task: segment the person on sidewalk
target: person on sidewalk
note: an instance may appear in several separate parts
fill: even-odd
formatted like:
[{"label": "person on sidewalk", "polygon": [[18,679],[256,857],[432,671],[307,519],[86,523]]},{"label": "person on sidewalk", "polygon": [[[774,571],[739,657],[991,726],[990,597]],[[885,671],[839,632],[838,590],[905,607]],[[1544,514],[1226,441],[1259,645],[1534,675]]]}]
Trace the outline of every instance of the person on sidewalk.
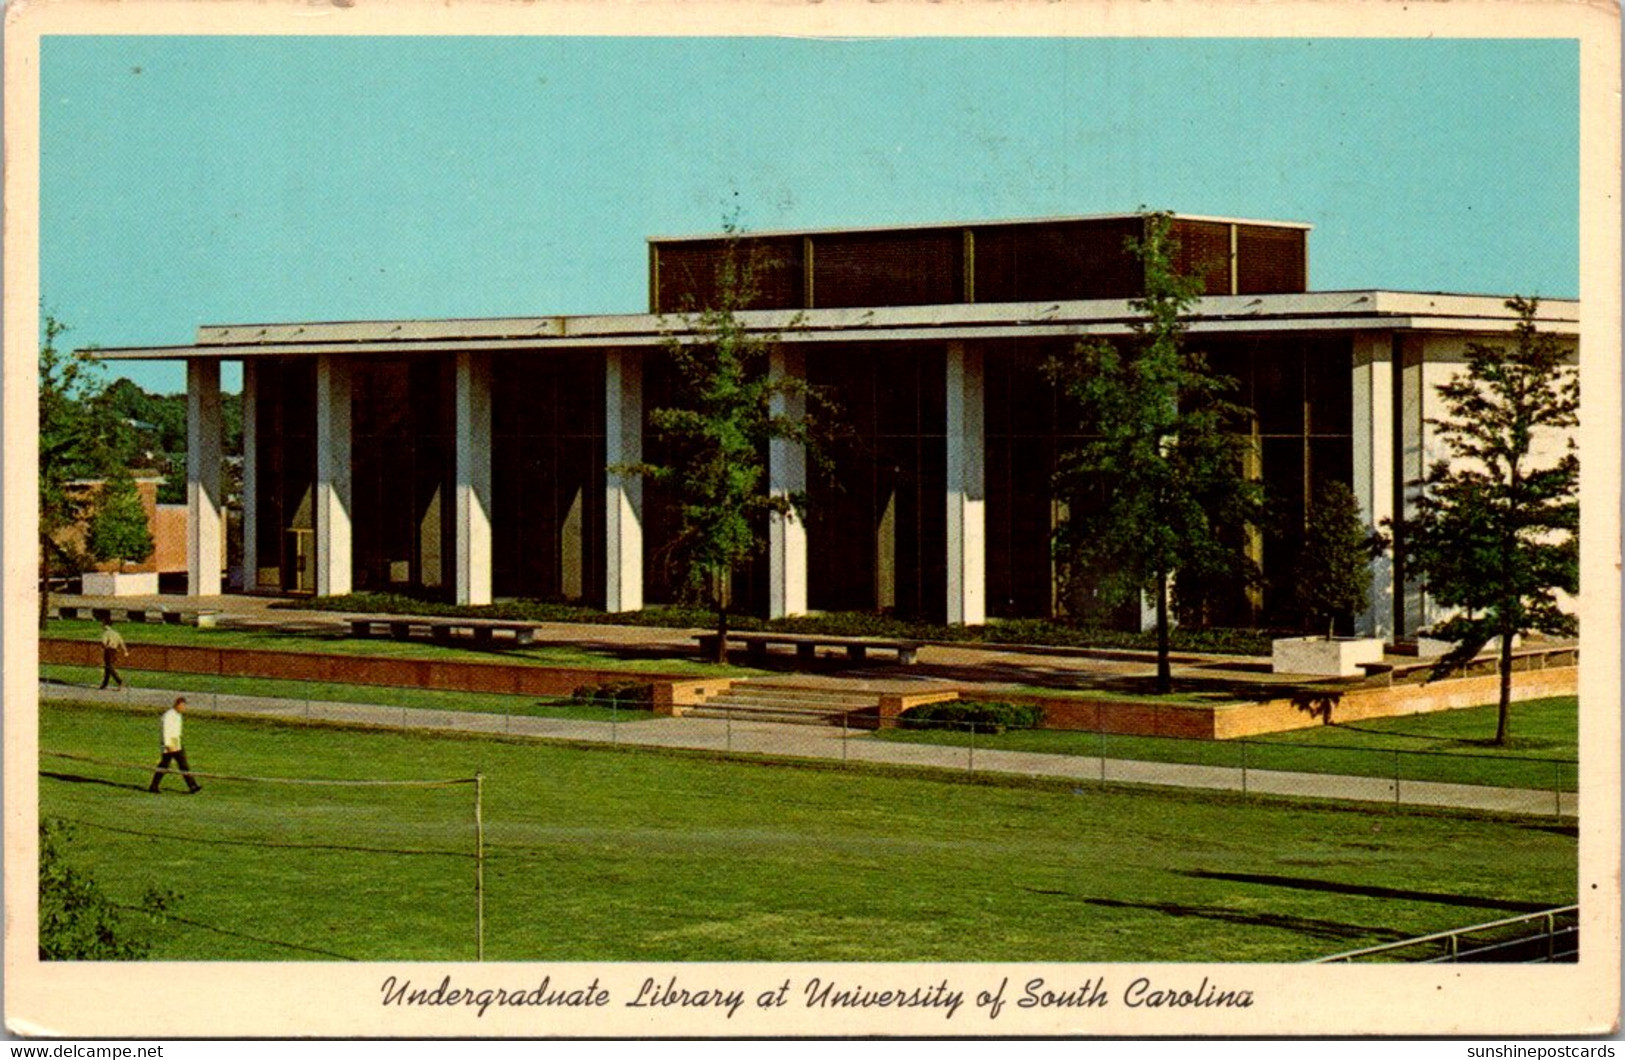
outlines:
[{"label": "person on sidewalk", "polygon": [[172,763],[178,766],[191,794],[202,789],[191,774],[190,767],[182,743],[182,716],[186,703],[184,697],[177,697],[172,707],[162,715],[162,743],[161,758],[149,788],[151,793],[158,793],[162,780]]},{"label": "person on sidewalk", "polygon": [[121,691],[124,687],[124,683],[116,667],[118,657],[128,655],[128,648],[120,634],[114,629],[111,618],[103,618],[101,640],[104,668],[104,673],[100,688],[106,690],[110,681],[115,682]]}]

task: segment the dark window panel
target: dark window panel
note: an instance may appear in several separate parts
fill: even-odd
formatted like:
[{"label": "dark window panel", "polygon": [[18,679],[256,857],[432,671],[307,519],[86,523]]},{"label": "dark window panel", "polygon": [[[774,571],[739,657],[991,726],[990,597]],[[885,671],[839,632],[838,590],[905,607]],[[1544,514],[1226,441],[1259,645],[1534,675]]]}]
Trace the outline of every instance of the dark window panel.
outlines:
[{"label": "dark window panel", "polygon": [[1182,220],[1176,219],[1171,227],[1171,234],[1178,247],[1172,263],[1182,275],[1197,276],[1203,279],[1202,292],[1208,294],[1231,294],[1231,273],[1230,262],[1231,250],[1230,225],[1226,223]]},{"label": "dark window panel", "polygon": [[1267,293],[1298,293],[1306,290],[1307,230],[1251,225],[1239,225],[1237,234],[1238,250],[1238,293],[1246,294]]},{"label": "dark window panel", "polygon": [[959,229],[908,232],[823,235],[813,237],[813,305],[818,308],[939,304],[959,301],[963,266],[963,236]]},{"label": "dark window panel", "polygon": [[1126,241],[1141,234],[1142,224],[1138,217],[1084,221],[975,227],[975,301],[988,303],[1096,298],[1129,298],[1143,292],[1143,273],[1137,260],[1126,248]]}]

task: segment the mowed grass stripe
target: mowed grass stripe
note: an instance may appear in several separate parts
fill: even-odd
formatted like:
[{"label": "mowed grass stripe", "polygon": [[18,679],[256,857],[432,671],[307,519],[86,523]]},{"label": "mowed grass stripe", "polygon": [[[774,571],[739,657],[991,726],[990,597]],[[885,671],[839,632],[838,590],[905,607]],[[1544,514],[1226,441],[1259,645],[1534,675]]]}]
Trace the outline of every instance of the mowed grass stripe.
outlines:
[{"label": "mowed grass stripe", "polygon": [[[1056,960],[1294,960],[1574,901],[1576,872],[1573,831],[1545,823],[1127,790],[952,782],[941,779],[715,760],[702,756],[197,718],[188,727],[188,749],[199,770],[249,775],[410,779],[485,774],[487,959],[498,960]],[[473,951],[472,793],[467,789],[320,789],[214,781],[199,796],[145,794],[143,777],[44,759],[41,768],[82,779],[41,778],[41,813],[82,820],[72,851],[122,901],[134,901],[149,882],[179,889],[182,925],[152,935],[161,959],[469,959]],[[155,757],[156,717],[117,711],[48,705],[41,712],[41,746],[110,758]],[[381,849],[445,851],[444,855],[370,853]]]}]

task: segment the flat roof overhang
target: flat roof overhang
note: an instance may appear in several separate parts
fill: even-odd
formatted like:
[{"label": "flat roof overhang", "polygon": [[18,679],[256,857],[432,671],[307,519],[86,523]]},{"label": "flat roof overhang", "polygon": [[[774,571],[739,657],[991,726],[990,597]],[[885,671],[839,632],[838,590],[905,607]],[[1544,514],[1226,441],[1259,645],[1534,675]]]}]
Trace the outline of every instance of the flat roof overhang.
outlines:
[{"label": "flat roof overhang", "polygon": [[[968,221],[921,222],[911,224],[764,230],[739,233],[738,238],[745,240],[807,236],[859,235],[895,232],[943,231],[1007,227],[1052,225],[1081,222],[1143,219],[1146,215],[1140,212],[1111,213]],[[1311,223],[1298,221],[1253,219],[1180,213],[1170,215],[1175,220],[1280,228],[1307,231],[1313,228]],[[716,242],[731,238],[728,232],[648,236],[647,243],[702,242]]]},{"label": "flat roof overhang", "polygon": [[[646,347],[696,339],[681,315],[630,314],[601,316],[561,316],[464,320],[414,320],[200,326],[194,344],[154,347],[103,348],[88,352],[107,360],[241,359],[250,357],[343,354]],[[1126,299],[1041,303],[1004,303],[740,312],[739,318],[752,333],[775,334],[785,343],[987,340],[1128,335],[1140,318]],[[1511,332],[1518,320],[1497,296],[1370,291],[1215,296],[1202,299],[1187,318],[1189,334],[1400,331],[1488,334]],[[1542,300],[1538,325],[1559,336],[1579,336],[1579,303],[1575,300]]]}]

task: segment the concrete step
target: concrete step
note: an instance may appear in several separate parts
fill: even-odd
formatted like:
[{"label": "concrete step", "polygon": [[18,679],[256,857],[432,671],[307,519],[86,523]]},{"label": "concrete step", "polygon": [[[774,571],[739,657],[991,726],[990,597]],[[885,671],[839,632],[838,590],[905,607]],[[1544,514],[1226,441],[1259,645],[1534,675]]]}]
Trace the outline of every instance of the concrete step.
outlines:
[{"label": "concrete step", "polygon": [[873,711],[878,708],[879,696],[875,693],[849,692],[810,688],[737,684],[727,692],[711,698],[703,705],[687,708],[685,714],[692,717],[722,718],[816,725],[841,724],[843,717],[862,711]]},{"label": "concrete step", "polygon": [[797,705],[847,707],[874,706],[879,702],[879,693],[782,686],[762,686],[746,683],[737,683],[730,689],[707,702],[729,702],[792,706]]}]

